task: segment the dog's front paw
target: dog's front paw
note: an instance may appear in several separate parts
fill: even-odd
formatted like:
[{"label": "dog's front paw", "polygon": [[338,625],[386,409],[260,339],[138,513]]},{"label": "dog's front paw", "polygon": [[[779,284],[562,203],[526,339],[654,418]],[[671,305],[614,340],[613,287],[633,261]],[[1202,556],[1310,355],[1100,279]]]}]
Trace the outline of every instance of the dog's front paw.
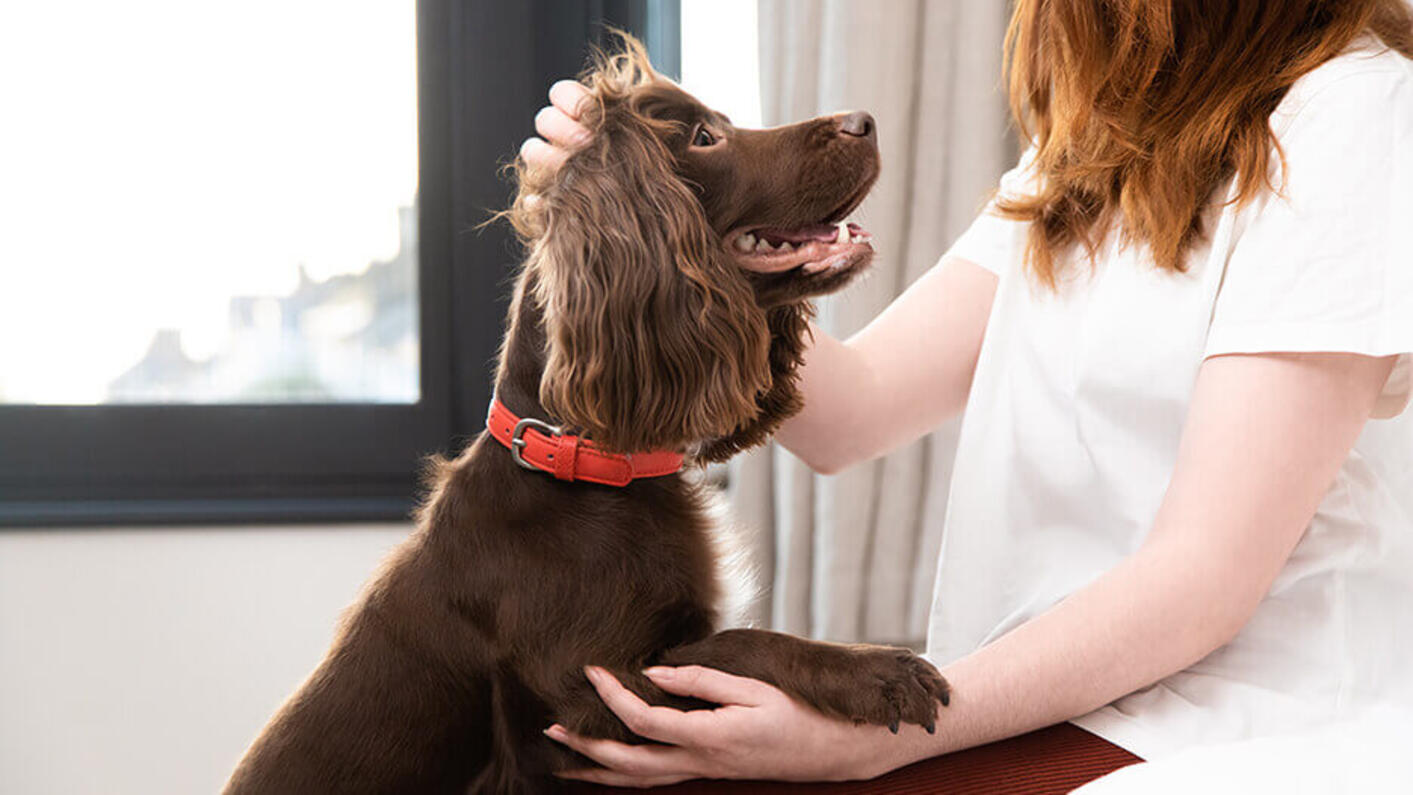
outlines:
[{"label": "dog's front paw", "polygon": [[901,722],[915,723],[933,734],[938,702],[945,707],[949,702],[949,685],[932,665],[907,649],[867,645],[847,646],[848,669],[853,676],[853,685],[832,694],[831,703],[818,705],[826,711],[855,722],[886,726],[896,734]]}]

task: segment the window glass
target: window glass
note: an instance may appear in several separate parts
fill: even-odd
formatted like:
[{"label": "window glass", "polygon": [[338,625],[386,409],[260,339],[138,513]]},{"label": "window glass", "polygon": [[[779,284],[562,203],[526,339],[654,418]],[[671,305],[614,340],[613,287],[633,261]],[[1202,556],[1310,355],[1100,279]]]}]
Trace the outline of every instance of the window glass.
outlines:
[{"label": "window glass", "polygon": [[0,404],[415,402],[419,399],[416,48],[414,0],[349,3],[336,0],[250,0],[236,4],[164,0],[0,3],[0,321]]},{"label": "window glass", "polygon": [[757,4],[756,0],[715,0],[704,2],[698,1],[681,3],[681,85],[707,105],[726,114],[737,127],[754,128],[761,126],[761,106]]}]

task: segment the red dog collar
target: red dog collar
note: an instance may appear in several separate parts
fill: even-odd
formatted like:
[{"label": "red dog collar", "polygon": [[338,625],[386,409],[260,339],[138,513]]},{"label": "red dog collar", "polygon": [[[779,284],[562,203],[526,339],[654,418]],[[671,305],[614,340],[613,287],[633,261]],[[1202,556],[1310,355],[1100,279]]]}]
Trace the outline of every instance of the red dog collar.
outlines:
[{"label": "red dog collar", "polygon": [[517,417],[496,397],[492,402],[487,422],[489,433],[510,451],[517,464],[525,468],[550,473],[557,479],[567,481],[578,480],[613,486],[623,486],[637,478],[657,477],[679,472],[685,457],[680,453],[661,451],[618,455],[607,453],[594,448],[590,440],[565,433],[558,427],[537,419]]}]

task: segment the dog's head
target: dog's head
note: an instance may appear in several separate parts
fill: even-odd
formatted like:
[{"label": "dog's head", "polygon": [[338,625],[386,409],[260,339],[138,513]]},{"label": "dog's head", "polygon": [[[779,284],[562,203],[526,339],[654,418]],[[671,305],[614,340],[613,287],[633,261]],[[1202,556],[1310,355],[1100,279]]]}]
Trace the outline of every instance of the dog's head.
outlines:
[{"label": "dog's head", "polygon": [[528,248],[527,284],[543,315],[547,351],[539,398],[552,416],[615,451],[694,448],[705,459],[720,458],[762,439],[801,405],[793,380],[807,335],[808,298],[839,289],[872,260],[868,234],[844,220],[864,198],[879,173],[879,160],[872,120],[866,113],[844,114],[766,130],[743,130],[653,71],[640,44],[625,35],[622,53],[603,57],[585,79],[593,100],[581,119],[593,137],[554,174],[520,168],[520,193],[510,217]]}]

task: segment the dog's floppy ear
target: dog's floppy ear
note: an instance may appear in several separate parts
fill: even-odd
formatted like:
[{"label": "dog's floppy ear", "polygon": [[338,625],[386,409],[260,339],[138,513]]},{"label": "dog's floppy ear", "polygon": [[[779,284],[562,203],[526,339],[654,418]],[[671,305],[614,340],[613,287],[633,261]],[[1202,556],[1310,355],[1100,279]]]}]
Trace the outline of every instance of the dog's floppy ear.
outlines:
[{"label": "dog's floppy ear", "polygon": [[528,265],[545,326],[547,351],[539,398],[553,417],[582,432],[602,447],[620,452],[680,448],[695,442],[728,434],[757,413],[757,396],[770,388],[769,332],[749,286],[706,221],[698,200],[672,169],[673,159],[663,139],[666,123],[647,118],[623,102],[594,109],[593,140],[569,159],[541,201]]}]

